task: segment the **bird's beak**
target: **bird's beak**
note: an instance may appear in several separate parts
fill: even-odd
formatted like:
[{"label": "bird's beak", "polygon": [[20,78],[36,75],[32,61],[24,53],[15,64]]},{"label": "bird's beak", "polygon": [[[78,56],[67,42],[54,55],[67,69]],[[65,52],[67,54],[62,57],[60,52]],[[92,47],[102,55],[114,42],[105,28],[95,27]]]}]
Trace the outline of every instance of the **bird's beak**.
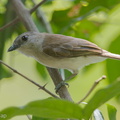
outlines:
[{"label": "bird's beak", "polygon": [[8,50],[8,52],[15,50],[20,47],[18,46],[20,45],[12,45]]}]

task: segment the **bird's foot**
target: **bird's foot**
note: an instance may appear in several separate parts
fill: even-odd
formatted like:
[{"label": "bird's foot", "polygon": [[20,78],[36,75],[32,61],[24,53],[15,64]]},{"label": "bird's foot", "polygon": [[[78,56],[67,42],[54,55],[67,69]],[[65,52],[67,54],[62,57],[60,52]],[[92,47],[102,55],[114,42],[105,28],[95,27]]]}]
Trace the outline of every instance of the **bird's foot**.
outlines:
[{"label": "bird's foot", "polygon": [[65,82],[68,81],[73,78],[78,74],[78,71],[74,71],[74,73],[69,77],[63,81],[58,84],[55,88],[56,93],[58,93],[59,89],[63,86],[65,86],[65,85],[69,87],[69,84]]},{"label": "bird's foot", "polygon": [[69,87],[69,84],[63,81],[59,83],[55,88],[56,93],[58,93],[58,92],[62,86],[66,86],[65,85]]}]

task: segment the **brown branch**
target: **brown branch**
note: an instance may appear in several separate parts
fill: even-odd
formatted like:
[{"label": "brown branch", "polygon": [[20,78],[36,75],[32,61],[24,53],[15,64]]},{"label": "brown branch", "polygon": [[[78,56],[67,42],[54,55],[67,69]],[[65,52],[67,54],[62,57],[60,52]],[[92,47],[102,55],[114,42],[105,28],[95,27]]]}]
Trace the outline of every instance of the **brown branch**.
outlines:
[{"label": "brown branch", "polygon": [[[13,25],[14,25],[19,22],[19,18],[17,17],[2,27],[0,28],[0,32],[1,31]],[[32,13],[40,6],[45,2],[47,1],[45,0],[42,1],[36,5],[31,9],[30,8],[29,12]]]},{"label": "brown branch", "polygon": [[102,77],[95,81],[91,88],[88,92],[78,103],[79,104],[87,98],[95,88],[99,83],[101,80],[106,79],[106,76],[103,75]]},{"label": "brown branch", "polygon": [[1,65],[2,64],[11,70],[15,73],[19,75],[27,80],[38,87],[42,90],[44,91],[53,97],[58,98],[58,97],[45,88],[45,85],[43,86],[40,85],[27,77],[16,70],[8,65],[2,61],[0,60]]}]

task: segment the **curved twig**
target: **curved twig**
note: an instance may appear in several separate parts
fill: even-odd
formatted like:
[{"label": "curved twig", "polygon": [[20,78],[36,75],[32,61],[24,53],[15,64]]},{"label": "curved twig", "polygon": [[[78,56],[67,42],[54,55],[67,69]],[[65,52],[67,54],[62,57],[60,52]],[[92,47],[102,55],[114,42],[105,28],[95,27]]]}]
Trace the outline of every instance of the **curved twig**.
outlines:
[{"label": "curved twig", "polygon": [[78,103],[79,104],[87,98],[95,88],[101,80],[106,79],[106,76],[104,75],[101,77],[97,80],[96,80],[91,88],[88,92]]}]

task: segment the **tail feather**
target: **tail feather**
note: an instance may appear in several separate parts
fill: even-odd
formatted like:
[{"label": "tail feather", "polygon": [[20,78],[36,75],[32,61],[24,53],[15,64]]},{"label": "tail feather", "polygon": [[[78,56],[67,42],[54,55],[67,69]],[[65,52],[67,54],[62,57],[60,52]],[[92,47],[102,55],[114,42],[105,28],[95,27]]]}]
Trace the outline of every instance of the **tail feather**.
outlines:
[{"label": "tail feather", "polygon": [[120,55],[108,52],[109,51],[103,50],[103,54],[102,52],[101,56],[108,58],[120,60]]}]

